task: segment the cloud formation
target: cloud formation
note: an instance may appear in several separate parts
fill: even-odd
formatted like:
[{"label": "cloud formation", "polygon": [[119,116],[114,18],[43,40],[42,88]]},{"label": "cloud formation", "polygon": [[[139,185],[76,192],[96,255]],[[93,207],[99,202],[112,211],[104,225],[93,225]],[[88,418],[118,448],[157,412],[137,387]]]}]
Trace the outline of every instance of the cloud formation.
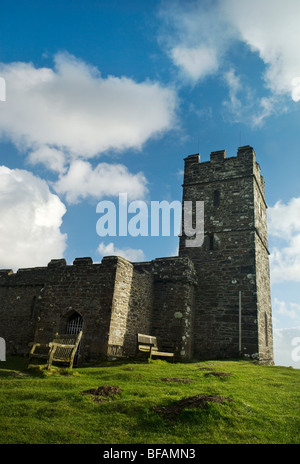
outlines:
[{"label": "cloud formation", "polygon": [[223,59],[227,49],[232,40],[232,31],[228,23],[223,20],[220,9],[219,2],[208,3],[203,1],[185,2],[184,3],[179,0],[172,0],[172,2],[164,2],[159,15],[163,21],[163,25],[160,36],[160,42],[175,65],[179,67],[184,77],[194,82],[204,78],[213,73],[217,72],[222,64]]},{"label": "cloud formation", "polygon": [[[296,0],[252,0],[218,0],[211,2],[200,0],[191,2],[184,2],[177,1],[165,2],[160,15],[163,21],[161,40],[167,53],[173,62],[180,70],[180,74],[188,78],[195,83],[211,75],[226,79],[230,92],[229,99],[226,103],[227,108],[237,119],[241,117],[241,105],[245,106],[245,116],[251,108],[254,117],[248,121],[255,125],[261,124],[264,119],[275,111],[275,106],[285,110],[281,98],[286,96],[291,101],[298,102],[300,98],[300,60],[299,31],[300,1]],[[239,88],[236,87],[237,80],[242,80],[238,62],[234,70],[230,57],[230,53],[237,44],[241,44],[254,54],[258,56],[265,66],[262,80],[266,93],[263,97],[256,97],[250,105],[249,92],[249,87],[239,82]],[[237,100],[237,92],[241,94]]]},{"label": "cloud formation", "polygon": [[275,365],[291,366],[298,369],[300,368],[300,326],[297,327],[281,329],[274,329],[274,359]]},{"label": "cloud formation", "polygon": [[126,192],[130,200],[143,198],[147,191],[147,181],[142,173],[134,174],[130,173],[124,165],[118,164],[99,163],[94,169],[88,161],[76,160],[71,163],[68,173],[60,175],[59,179],[53,183],[53,187],[57,193],[66,197],[66,201],[71,204],[77,203],[87,197],[94,198],[99,200],[104,197],[117,196],[121,193]]},{"label": "cloud formation", "polygon": [[[176,102],[176,95],[171,89],[165,88],[154,82],[149,81],[138,83],[129,78],[109,76],[104,78],[97,69],[66,53],[60,53],[54,56],[54,69],[46,68],[35,68],[32,63],[18,63],[1,64],[0,71],[7,84],[7,100],[4,111],[0,113],[0,133],[6,135],[19,147],[36,152],[46,147],[61,150],[69,160],[80,157],[93,157],[110,149],[122,151],[129,148],[140,149],[147,140],[173,127]],[[47,156],[38,156],[39,161],[47,164]],[[31,155],[31,161],[36,160],[36,155]]]},{"label": "cloud formation", "polygon": [[268,222],[269,234],[274,241],[274,245],[271,250],[270,261],[271,277],[272,283],[288,281],[293,281],[300,282],[300,197],[296,198],[292,198],[286,205],[279,200],[274,206],[269,208],[268,213]]},{"label": "cloud formation", "polygon": [[[6,85],[6,101],[0,113],[0,137],[8,138],[27,158],[28,163],[32,166],[40,164],[57,176],[57,180],[47,183],[25,170],[10,170],[3,166],[1,170],[0,199],[1,224],[0,229],[0,267],[38,266],[44,265],[55,256],[62,256],[66,247],[66,236],[59,231],[66,208],[57,195],[64,196],[68,203],[77,203],[88,198],[99,200],[104,196],[114,196],[126,191],[129,199],[143,198],[147,191],[147,181],[143,173],[131,173],[124,164],[95,163],[95,159],[111,151],[118,154],[127,149],[140,150],[148,140],[174,128],[176,121],[177,96],[174,90],[149,80],[137,82],[130,78],[110,76],[103,77],[98,69],[67,53],[57,53],[54,58],[54,68],[36,67],[31,63],[17,62],[7,64],[0,63],[1,76]],[[125,255],[132,259],[132,253],[128,249]],[[58,195],[50,192],[49,184]],[[138,249],[137,257],[142,255]]]},{"label": "cloud formation", "polygon": [[53,185],[57,193],[65,195],[68,202],[75,203],[90,196],[100,199],[104,194],[116,195],[121,191],[127,191],[130,197],[143,197],[146,190],[146,179],[141,173],[131,174],[124,165],[101,163],[94,167],[86,160],[98,157],[109,150],[120,153],[127,149],[140,150],[148,140],[174,128],[177,100],[175,91],[152,81],[136,82],[128,77],[101,76],[99,70],[67,53],[57,53],[54,58],[54,68],[37,68],[31,63],[18,62],[7,64],[0,64],[0,71],[7,84],[7,100],[0,114],[0,136],[4,136],[11,140],[19,150],[27,155],[27,160],[32,166],[40,163],[59,177]]},{"label": "cloud formation", "polygon": [[283,301],[276,298],[274,300],[273,310],[275,314],[275,318],[277,315],[281,315],[285,316],[293,321],[295,324],[300,326],[300,304],[289,302]]},{"label": "cloud formation", "polygon": [[106,245],[102,242],[101,242],[97,250],[100,255],[103,256],[120,256],[132,262],[136,262],[143,261],[145,258],[143,250],[139,249],[127,248],[122,249],[115,247],[114,243],[112,242]]},{"label": "cloud formation", "polygon": [[170,53],[175,64],[183,69],[188,76],[194,81],[196,81],[207,75],[215,72],[218,68],[218,61],[215,50],[212,48],[204,47],[190,48],[182,46],[177,46],[172,49]]},{"label": "cloud formation", "polygon": [[0,268],[11,268],[15,270],[21,267],[45,266],[54,257],[62,257],[66,247],[67,236],[61,232],[60,228],[66,208],[57,195],[51,193],[46,182],[27,171],[18,169],[12,170],[4,166],[0,166]]},{"label": "cloud formation", "polygon": [[253,52],[257,53],[266,66],[264,77],[267,86],[276,94],[289,94],[293,99],[293,79],[299,75],[300,58],[299,37],[299,26],[300,4],[298,0],[287,0],[283,2],[280,0],[253,0],[250,2],[247,0],[226,0],[221,2],[225,20],[237,31],[237,38],[246,44]]}]

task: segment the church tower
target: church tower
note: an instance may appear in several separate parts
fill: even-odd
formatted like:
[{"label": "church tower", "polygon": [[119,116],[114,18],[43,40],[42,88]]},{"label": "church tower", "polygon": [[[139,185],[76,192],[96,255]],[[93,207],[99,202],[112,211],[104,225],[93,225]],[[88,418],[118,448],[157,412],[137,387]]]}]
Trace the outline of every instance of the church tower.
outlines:
[{"label": "church tower", "polygon": [[204,202],[204,240],[201,246],[186,246],[188,238],[184,233],[180,238],[179,253],[181,257],[187,256],[193,261],[197,274],[198,282],[195,299],[193,352],[196,359],[247,356],[269,363],[273,363],[273,345],[267,226],[267,221],[264,182],[252,146],[239,147],[237,156],[226,158],[225,150],[212,152],[208,162],[200,162],[200,155],[192,155],[185,158],[185,165],[183,191],[183,202],[192,201],[193,205],[198,201]]}]

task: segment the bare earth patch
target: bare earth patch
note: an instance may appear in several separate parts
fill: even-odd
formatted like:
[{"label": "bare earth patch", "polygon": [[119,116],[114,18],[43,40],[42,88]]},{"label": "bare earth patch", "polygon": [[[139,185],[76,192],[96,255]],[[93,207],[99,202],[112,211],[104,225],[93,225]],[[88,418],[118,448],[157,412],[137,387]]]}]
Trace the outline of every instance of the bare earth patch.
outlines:
[{"label": "bare earth patch", "polygon": [[234,401],[227,397],[212,395],[206,395],[202,394],[196,396],[184,398],[166,407],[156,407],[155,411],[161,414],[166,418],[170,418],[170,419],[174,418],[180,414],[184,408],[200,408],[205,409],[209,407],[209,403],[219,403],[223,404],[225,402],[230,401]]},{"label": "bare earth patch", "polygon": [[188,378],[180,378],[182,379],[176,378],[162,378],[159,380],[167,382],[173,382],[182,383],[186,384],[192,382],[192,380]]},{"label": "bare earth patch", "polygon": [[231,376],[231,373],[219,372],[212,371],[212,372],[207,373],[206,372],[205,377],[208,376],[212,375],[218,377],[226,377]]},{"label": "bare earth patch", "polygon": [[106,401],[110,398],[114,398],[119,395],[122,391],[118,386],[111,386],[105,385],[100,387],[87,390],[81,392],[81,394],[86,395],[92,395],[94,400],[98,402]]}]

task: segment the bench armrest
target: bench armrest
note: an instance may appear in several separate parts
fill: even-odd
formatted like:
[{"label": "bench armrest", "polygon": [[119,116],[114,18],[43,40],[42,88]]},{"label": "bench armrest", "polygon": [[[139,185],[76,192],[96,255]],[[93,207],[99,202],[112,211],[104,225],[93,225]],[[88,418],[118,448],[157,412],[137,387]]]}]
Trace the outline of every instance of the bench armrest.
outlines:
[{"label": "bench armrest", "polygon": [[50,342],[49,345],[51,347],[69,348],[74,348],[77,346],[75,345],[71,345],[58,343],[54,342]]}]

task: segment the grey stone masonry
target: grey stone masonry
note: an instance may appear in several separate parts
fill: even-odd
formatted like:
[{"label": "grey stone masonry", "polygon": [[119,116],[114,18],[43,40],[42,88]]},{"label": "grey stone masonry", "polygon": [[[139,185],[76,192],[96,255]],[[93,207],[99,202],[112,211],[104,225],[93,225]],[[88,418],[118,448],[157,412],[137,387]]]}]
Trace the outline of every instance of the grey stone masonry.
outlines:
[{"label": "grey stone masonry", "polygon": [[237,156],[226,158],[225,150],[212,152],[208,162],[200,162],[200,155],[191,155],[185,159],[185,165],[183,191],[183,201],[204,201],[204,244],[200,247],[185,247],[185,235],[180,238],[179,256],[189,256],[194,264],[198,277],[198,282],[195,299],[194,332],[194,354],[195,358],[250,356],[264,362],[273,362],[273,346],[270,289],[266,207],[264,181],[252,147],[247,146],[238,148]]},{"label": "grey stone masonry", "polygon": [[273,346],[266,208],[264,182],[252,146],[238,148],[237,156],[226,158],[225,150],[212,152],[209,162],[200,162],[200,155],[190,155],[185,160],[183,201],[204,202],[204,241],[201,246],[187,247],[185,235],[180,236],[179,256],[154,259],[148,262],[134,263],[117,256],[104,257],[101,263],[94,263],[90,257],[76,258],[70,266],[64,259],[54,259],[45,267],[17,270],[0,269],[0,335],[6,342],[7,354],[29,354],[29,342],[48,343],[58,333],[83,330],[78,356],[78,365],[95,363],[104,358],[128,358],[136,355],[138,333],[157,336],[160,351],[174,351],[176,360],[204,359],[248,356],[266,363],[273,363]]}]

